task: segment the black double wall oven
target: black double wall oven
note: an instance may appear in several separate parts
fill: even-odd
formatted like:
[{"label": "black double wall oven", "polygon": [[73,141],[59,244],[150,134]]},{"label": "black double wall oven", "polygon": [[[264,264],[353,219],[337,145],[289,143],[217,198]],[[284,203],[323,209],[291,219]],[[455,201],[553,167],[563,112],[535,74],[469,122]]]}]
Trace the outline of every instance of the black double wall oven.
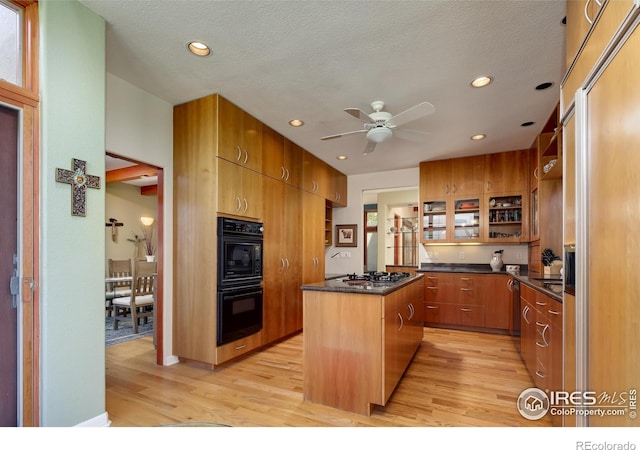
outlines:
[{"label": "black double wall oven", "polygon": [[217,299],[217,346],[223,345],[256,333],[262,329],[263,309],[263,290],[262,286],[263,272],[262,264],[263,256],[263,223],[222,217],[218,217],[218,266]]}]

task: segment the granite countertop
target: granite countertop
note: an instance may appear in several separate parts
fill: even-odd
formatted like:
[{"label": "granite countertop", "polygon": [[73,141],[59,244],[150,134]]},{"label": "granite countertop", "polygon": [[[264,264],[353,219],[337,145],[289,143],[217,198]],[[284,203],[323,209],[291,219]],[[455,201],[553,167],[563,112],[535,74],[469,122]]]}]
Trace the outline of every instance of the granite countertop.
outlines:
[{"label": "granite countertop", "polygon": [[329,292],[351,293],[377,295],[387,295],[415,281],[419,278],[423,278],[423,274],[416,274],[405,278],[397,282],[389,284],[380,284],[376,283],[364,285],[349,285],[342,280],[346,277],[328,279],[323,282],[314,283],[300,286],[302,290],[307,290]]},{"label": "granite countertop", "polygon": [[[495,274],[511,275],[505,271],[506,263],[500,271],[494,272],[489,264],[467,264],[445,263],[428,263],[422,265],[415,270],[418,272],[440,272],[463,273]],[[527,265],[520,265],[521,270],[521,274],[527,274]]]},{"label": "granite countertop", "polygon": [[[553,284],[533,278],[544,278],[540,274],[533,277],[528,276],[509,274],[519,281],[529,286],[534,289],[539,291],[557,301],[562,303],[563,299],[563,294],[564,288],[562,284]],[[554,281],[556,282],[562,279],[558,276],[547,276],[546,278],[550,281]]]}]

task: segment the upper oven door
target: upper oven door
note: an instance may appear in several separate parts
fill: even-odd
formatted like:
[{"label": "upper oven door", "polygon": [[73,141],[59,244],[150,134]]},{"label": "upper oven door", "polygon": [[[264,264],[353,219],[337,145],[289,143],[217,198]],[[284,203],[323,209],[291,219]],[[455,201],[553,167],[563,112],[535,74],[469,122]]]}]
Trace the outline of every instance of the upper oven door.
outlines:
[{"label": "upper oven door", "polygon": [[262,239],[244,236],[221,236],[219,244],[218,272],[220,286],[227,287],[242,284],[259,283],[262,279]]}]

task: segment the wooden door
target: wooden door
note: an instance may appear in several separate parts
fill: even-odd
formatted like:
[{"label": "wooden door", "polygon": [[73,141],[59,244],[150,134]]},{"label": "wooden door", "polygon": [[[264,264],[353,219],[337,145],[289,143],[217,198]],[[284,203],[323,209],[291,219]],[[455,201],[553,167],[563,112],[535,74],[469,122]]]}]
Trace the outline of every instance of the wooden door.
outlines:
[{"label": "wooden door", "polygon": [[284,240],[286,268],[283,281],[283,303],[285,315],[284,332],[285,336],[298,331],[302,329],[302,292],[300,288],[302,280],[302,239],[303,233],[301,215],[301,195],[299,189],[283,184],[284,207],[281,213],[283,217]]},{"label": "wooden door", "polygon": [[302,228],[304,231],[304,237],[302,241],[303,256],[302,257],[303,277],[302,284],[308,284],[323,281],[325,276],[325,242],[325,199],[317,195],[302,191]]},{"label": "wooden door", "polygon": [[262,173],[267,176],[284,181],[285,176],[283,156],[284,154],[285,138],[274,130],[264,125],[262,127],[262,150],[263,154]]},{"label": "wooden door", "polygon": [[11,275],[17,273],[18,266],[13,260],[18,254],[17,227],[19,223],[18,216],[18,180],[17,176],[19,136],[19,110],[0,105],[0,174],[3,184],[3,188],[0,192],[0,228],[3,237],[0,241],[0,271],[2,275],[0,295],[0,348],[0,404],[0,427],[17,427],[18,411],[18,397],[17,382],[18,376],[17,303],[20,298],[12,296],[9,288]]},{"label": "wooden door", "polygon": [[510,277],[505,275],[492,275],[483,277],[485,296],[485,326],[488,328],[507,330],[511,329],[512,305],[512,293],[508,288],[507,283]]},{"label": "wooden door", "polygon": [[242,183],[242,193],[244,208],[244,216],[257,219],[261,219],[263,216],[263,200],[262,179],[264,178],[260,173],[247,169],[241,169]]},{"label": "wooden door", "polygon": [[[576,221],[581,224],[586,219],[588,235],[580,236],[576,248],[579,269],[585,271],[584,291],[580,290],[580,274],[577,303],[587,305],[588,330],[587,347],[587,389],[599,392],[622,392],[637,387],[640,370],[640,355],[637,350],[637,344],[640,340],[640,305],[637,299],[638,283],[636,269],[640,264],[638,225],[640,218],[640,177],[637,170],[640,165],[640,136],[632,118],[637,118],[640,101],[640,85],[636,77],[640,69],[640,31],[636,28],[610,63],[606,64],[595,83],[586,96],[586,130],[581,134],[587,138],[579,150],[581,160],[586,162],[586,204],[591,205],[586,211],[580,208]],[[628,414],[623,416],[588,417],[588,426],[633,426],[638,424]],[[580,298],[581,292],[587,293],[586,298]]]},{"label": "wooden door", "polygon": [[283,279],[286,267],[285,256],[285,237],[283,210],[285,206],[284,197],[284,184],[276,180],[263,176],[264,206],[264,238],[263,261],[263,283],[264,287],[263,302],[263,328],[262,332],[263,344],[271,343],[284,335],[284,306],[282,301],[283,295]]},{"label": "wooden door", "polygon": [[524,195],[528,190],[528,180],[529,150],[518,150],[520,151],[505,152],[485,155],[485,163],[484,167],[485,175],[485,193],[522,192]]},{"label": "wooden door", "polygon": [[227,100],[222,97],[218,96],[218,157],[238,163],[242,161],[244,155],[241,148],[242,132],[242,121],[243,111]]},{"label": "wooden door", "polygon": [[244,169],[238,165],[221,158],[217,158],[218,170],[218,212],[236,215],[243,215],[244,205],[242,191],[242,172]]},{"label": "wooden door", "polygon": [[285,175],[284,180],[287,183],[300,188],[302,183],[303,159],[304,150],[300,147],[287,139],[284,140],[283,166]]},{"label": "wooden door", "polygon": [[484,192],[484,155],[470,157],[457,159],[451,165],[451,193],[457,195],[461,195],[480,194]]},{"label": "wooden door", "polygon": [[440,160],[420,163],[420,183],[421,197],[425,200],[441,199],[448,195],[452,194],[451,179],[451,160]]}]

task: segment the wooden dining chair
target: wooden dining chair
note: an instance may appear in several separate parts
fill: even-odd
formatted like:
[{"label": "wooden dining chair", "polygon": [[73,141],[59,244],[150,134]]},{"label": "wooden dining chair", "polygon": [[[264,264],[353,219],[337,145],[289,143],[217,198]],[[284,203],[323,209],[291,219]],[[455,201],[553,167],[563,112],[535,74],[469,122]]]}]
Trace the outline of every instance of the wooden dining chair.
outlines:
[{"label": "wooden dining chair", "polygon": [[152,316],[154,312],[155,296],[155,283],[157,271],[157,262],[135,261],[133,265],[132,283],[131,286],[132,291],[130,297],[115,297],[112,301],[113,323],[113,329],[117,331],[119,322],[123,320],[130,314],[133,325],[134,334],[138,334],[139,320],[144,318],[145,324],[148,317]]},{"label": "wooden dining chair", "polygon": [[[112,300],[116,297],[126,297],[131,295],[131,281],[119,281],[119,282],[108,283],[105,298],[107,315],[111,316],[112,308]],[[130,277],[132,274],[132,263],[131,259],[121,260],[108,259],[108,274],[109,278],[124,277]]]}]

